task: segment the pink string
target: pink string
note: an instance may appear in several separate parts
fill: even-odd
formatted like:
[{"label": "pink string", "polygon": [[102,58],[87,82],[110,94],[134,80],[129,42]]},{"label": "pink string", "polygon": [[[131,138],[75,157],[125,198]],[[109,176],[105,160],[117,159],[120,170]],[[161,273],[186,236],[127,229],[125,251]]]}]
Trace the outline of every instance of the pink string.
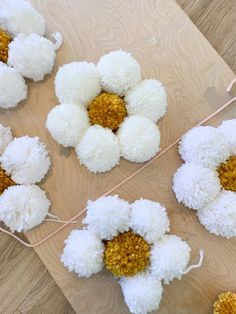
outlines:
[{"label": "pink string", "polygon": [[[24,241],[14,234],[0,227],[0,231],[4,233],[9,235],[25,246],[27,247],[34,248],[44,243],[51,238],[56,234],[66,227],[72,223],[74,223],[75,219],[77,219],[83,214],[86,212],[87,208],[86,207],[83,209],[69,220],[57,229],[55,230],[39,241],[35,243],[31,244]],[[103,197],[106,196],[110,194],[127,182],[129,181],[137,175],[143,170],[167,152],[177,144],[181,140],[182,136],[181,136],[168,146],[164,149],[160,151],[159,152],[156,156],[142,166],[132,174],[118,184],[102,195],[99,197]],[[225,109],[232,103],[236,101],[236,97],[234,97],[223,105],[220,108],[210,115],[194,126],[195,127],[197,127],[207,122]],[[235,77],[230,83],[226,90],[229,93],[232,88],[232,86],[236,83],[236,79]]]}]

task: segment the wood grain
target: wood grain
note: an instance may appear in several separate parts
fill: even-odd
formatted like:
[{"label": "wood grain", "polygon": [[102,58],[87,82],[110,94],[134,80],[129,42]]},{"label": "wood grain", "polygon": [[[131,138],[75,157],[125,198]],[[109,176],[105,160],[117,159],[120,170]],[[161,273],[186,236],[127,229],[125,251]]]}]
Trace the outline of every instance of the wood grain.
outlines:
[{"label": "wood grain", "polygon": [[[122,161],[121,165],[108,174],[97,176],[89,174],[79,163],[73,151],[61,149],[51,138],[44,127],[47,112],[57,103],[53,89],[53,81],[58,65],[76,60],[97,61],[100,56],[109,50],[122,48],[131,51],[142,66],[144,77],[156,77],[161,79],[167,87],[169,103],[168,113],[160,123],[163,148],[194,124],[220,106],[228,97],[224,91],[226,84],[234,75],[205,39],[173,1],[117,1],[82,1],[70,0],[66,1],[46,0],[42,1],[34,0],[35,4],[47,19],[49,33],[58,30],[63,33],[64,45],[59,54],[53,75],[43,82],[38,84],[30,83],[30,96],[26,102],[15,110],[0,112],[0,121],[13,127],[14,133],[18,136],[25,134],[38,135],[48,144],[53,160],[52,170],[42,185],[47,191],[53,203],[52,211],[66,220],[84,206],[88,198],[95,198],[141,166]],[[207,253],[203,269],[194,271],[181,281],[175,281],[166,288],[159,313],[210,313],[210,305],[219,291],[232,288],[236,278],[234,267],[235,261],[235,241],[222,239],[210,235],[201,227],[193,213],[177,204],[171,190],[171,178],[180,162],[175,148],[166,157],[156,162],[137,177],[117,191],[121,196],[131,201],[142,196],[160,201],[167,206],[172,225],[172,232],[188,239],[193,249],[193,257],[196,257],[198,248],[203,248]],[[77,313],[128,313],[117,284],[111,276],[105,272],[86,280],[82,280],[67,272],[59,263],[59,258],[63,245],[63,241],[69,233],[71,228],[67,228],[48,243],[38,248],[37,252]],[[27,235],[33,243],[58,226],[47,223]],[[17,311],[37,310],[30,303],[30,297],[27,297]],[[233,107],[211,123],[216,123],[225,118],[236,116]],[[66,308],[60,308],[57,312],[65,313]],[[44,309],[50,313],[50,304]]]}]

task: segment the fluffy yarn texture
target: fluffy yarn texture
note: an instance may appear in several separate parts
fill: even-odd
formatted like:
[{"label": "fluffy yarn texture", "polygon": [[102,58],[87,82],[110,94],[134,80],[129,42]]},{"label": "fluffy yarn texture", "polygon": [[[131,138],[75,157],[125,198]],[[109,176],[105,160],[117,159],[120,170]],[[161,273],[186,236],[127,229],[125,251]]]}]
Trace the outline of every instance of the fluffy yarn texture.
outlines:
[{"label": "fluffy yarn texture", "polygon": [[102,87],[102,89],[108,92],[117,94],[122,97],[128,89],[132,87],[141,80],[141,70],[140,66],[134,58],[128,53],[124,51],[118,50],[120,51],[113,51],[101,57],[97,65],[97,68],[99,75]]},{"label": "fluffy yarn texture", "polygon": [[181,279],[183,271],[185,270],[188,264],[190,257],[190,253],[191,249],[187,243],[178,237],[174,235],[165,235],[160,241],[153,246],[151,253],[151,274],[159,280],[164,280],[165,283],[169,283],[175,278]]},{"label": "fluffy yarn texture", "polygon": [[153,79],[146,79],[136,85],[130,90],[126,93],[125,99],[128,115],[134,115],[143,116],[149,119],[155,123],[162,117],[163,117],[166,112],[167,102],[167,97],[165,89],[160,81]]},{"label": "fluffy yarn texture", "polygon": [[223,135],[218,129],[208,126],[200,126],[190,130],[183,136],[181,141],[179,145],[179,152],[183,160],[187,162],[191,162],[199,164],[209,168],[214,169],[222,162],[226,160],[230,153],[230,146],[229,144]]},{"label": "fluffy yarn texture", "polygon": [[89,201],[87,205],[87,215],[83,222],[83,223],[88,224],[88,228],[97,234],[102,239],[109,240],[121,233],[129,230],[129,222],[130,206],[128,202],[122,199],[121,199],[116,195],[112,196],[102,197],[95,201]]},{"label": "fluffy yarn texture", "polygon": [[153,243],[165,234],[165,232],[169,231],[169,220],[167,214],[166,209],[158,203],[153,201],[144,199],[141,199],[134,202],[131,206],[131,211],[130,226],[134,232],[142,236],[149,243]]},{"label": "fluffy yarn texture", "polygon": [[132,116],[125,119],[125,121],[121,125],[117,133],[118,139],[120,144],[121,154],[124,158],[130,161],[138,163],[142,163],[147,161],[154,157],[159,150],[160,140],[160,133],[158,128],[153,122],[146,118],[137,116]]},{"label": "fluffy yarn texture", "polygon": [[[0,107],[6,109],[14,107],[21,101],[27,98],[27,86],[22,76],[14,69],[6,66],[4,63],[0,62],[0,87],[1,85],[0,92]],[[13,93],[13,89],[14,87],[14,91]]]},{"label": "fluffy yarn texture", "polygon": [[148,273],[142,273],[132,277],[123,277],[120,281],[120,283],[124,297],[126,303],[128,307],[130,312],[134,314],[146,314],[151,311],[158,310],[162,295],[163,288],[160,281],[155,278]]},{"label": "fluffy yarn texture", "polygon": [[44,35],[46,28],[46,24],[44,19],[38,11],[34,9],[29,1],[23,0],[2,0],[0,3],[0,23],[11,35],[16,36],[21,33],[28,35],[32,33],[35,33],[42,36]]},{"label": "fluffy yarn texture", "polygon": [[27,78],[32,79],[36,81],[42,80],[46,74],[49,74],[52,70],[54,65],[54,61],[56,56],[54,44],[47,39],[36,34],[31,34],[27,36],[20,34],[10,43],[9,47],[8,64],[13,67],[23,76]]},{"label": "fluffy yarn texture", "polygon": [[184,164],[178,169],[173,178],[173,189],[176,195],[178,202],[182,202],[186,207],[198,210],[206,205],[215,198],[220,191],[221,187],[219,179],[216,172],[210,169],[195,164],[187,163]]},{"label": "fluffy yarn texture", "polygon": [[42,143],[38,137],[34,137],[22,136],[24,137],[15,138],[6,148],[4,152],[0,158],[1,166],[7,173],[11,175],[12,179],[18,184],[32,184],[41,181],[46,174],[49,168],[50,164],[50,160],[47,149],[44,143]]},{"label": "fluffy yarn texture", "polygon": [[61,256],[61,262],[67,267],[70,272],[74,271],[81,277],[89,277],[94,274],[102,270],[103,266],[103,260],[104,246],[100,239],[89,230],[73,230],[65,241],[65,247],[62,255]]},{"label": "fluffy yarn texture", "polygon": [[215,199],[204,208],[198,212],[198,216],[200,221],[205,228],[211,233],[225,237],[229,238],[236,236],[236,192],[226,191],[223,190]]},{"label": "fluffy yarn texture", "polygon": [[18,232],[27,231],[42,223],[42,222],[47,215],[50,206],[50,202],[47,197],[45,192],[35,185],[18,185],[9,187],[1,196],[0,199],[0,219],[4,222],[6,226],[10,228],[12,232]]},{"label": "fluffy yarn texture", "polygon": [[59,69],[55,79],[55,87],[56,95],[61,103],[73,103],[81,105],[86,105],[101,92],[101,87],[100,87],[98,74],[95,66],[93,63],[81,62],[74,62],[61,66]]},{"label": "fluffy yarn texture", "polygon": [[1,155],[7,146],[13,139],[12,132],[11,134],[11,129],[8,127],[4,127],[1,123],[0,126],[0,155]]},{"label": "fluffy yarn texture", "polygon": [[66,147],[75,146],[79,143],[87,129],[89,128],[89,124],[88,115],[84,108],[76,105],[66,104],[62,104],[53,108],[48,115],[47,119],[46,126],[49,131],[54,139],[60,144]]},{"label": "fluffy yarn texture", "polygon": [[233,120],[227,120],[222,122],[222,123],[218,129],[222,132],[225,138],[226,139],[227,139],[231,148],[231,153],[232,153],[236,155],[236,139],[235,132],[232,130],[236,130],[236,119],[231,119]]},{"label": "fluffy yarn texture", "polygon": [[90,127],[80,142],[76,147],[76,152],[80,160],[81,164],[85,165],[90,171],[96,173],[100,173],[105,172],[110,170],[119,163],[120,155],[120,150],[117,138],[110,129],[104,128],[98,125],[93,125],[95,126]]}]

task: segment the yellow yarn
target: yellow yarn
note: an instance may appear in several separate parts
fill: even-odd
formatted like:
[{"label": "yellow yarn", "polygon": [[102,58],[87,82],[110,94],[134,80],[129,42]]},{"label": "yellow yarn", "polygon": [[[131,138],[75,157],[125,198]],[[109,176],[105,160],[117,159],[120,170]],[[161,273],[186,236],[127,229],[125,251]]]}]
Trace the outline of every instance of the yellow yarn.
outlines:
[{"label": "yellow yarn", "polygon": [[118,129],[119,126],[123,121],[126,116],[126,110],[124,100],[115,94],[103,93],[98,96],[89,104],[88,109],[89,118],[92,125],[97,124],[101,125],[101,126],[109,128],[114,131]]},{"label": "yellow yarn", "polygon": [[145,269],[149,263],[150,252],[150,248],[147,242],[140,236],[135,234],[131,231],[123,233],[106,242],[105,247],[104,259],[107,269],[111,271],[115,276],[132,276],[141,271]]},{"label": "yellow yarn", "polygon": [[213,308],[214,306],[214,314],[236,314],[236,294],[231,292],[223,292],[218,296],[218,300],[214,303]]},{"label": "yellow yarn", "polygon": [[228,190],[236,192],[236,156],[232,156],[225,162],[220,164],[217,170],[218,171],[218,175],[222,186],[225,190]]},{"label": "yellow yarn", "polygon": [[10,38],[6,32],[0,30],[0,61],[6,63],[7,63],[8,57],[8,46],[10,42]]},{"label": "yellow yarn", "polygon": [[11,177],[6,174],[5,169],[4,171],[1,167],[0,169],[0,193],[1,195],[4,191],[4,190],[13,185],[15,185],[15,183],[11,178]]}]

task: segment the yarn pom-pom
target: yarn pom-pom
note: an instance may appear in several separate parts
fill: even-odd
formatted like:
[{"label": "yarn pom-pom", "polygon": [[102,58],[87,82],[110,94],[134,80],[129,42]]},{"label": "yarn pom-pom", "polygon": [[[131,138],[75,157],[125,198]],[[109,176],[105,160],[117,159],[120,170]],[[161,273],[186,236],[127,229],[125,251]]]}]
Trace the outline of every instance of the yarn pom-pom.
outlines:
[{"label": "yarn pom-pom", "polygon": [[20,34],[10,43],[9,47],[8,64],[13,67],[23,76],[27,78],[32,79],[36,81],[42,80],[46,74],[49,74],[52,70],[54,65],[54,61],[56,56],[54,44],[49,40],[36,34],[31,34],[27,36]]},{"label": "yarn pom-pom", "polygon": [[135,276],[131,277],[123,277],[120,281],[120,283],[124,297],[126,303],[131,313],[136,314],[145,314],[154,310],[158,310],[162,295],[163,288],[160,281],[155,278],[148,273],[140,273]]},{"label": "yarn pom-pom", "polygon": [[181,157],[184,161],[189,162],[196,163],[209,168],[214,169],[222,162],[226,160],[230,154],[231,147],[225,137],[219,129],[208,126],[200,126],[194,128],[189,131],[183,136],[181,141],[179,145],[179,152]]},{"label": "yarn pom-pom", "polygon": [[204,208],[198,212],[198,216],[201,223],[209,232],[218,235],[229,238],[236,236],[236,192],[226,191],[222,190],[217,197]]},{"label": "yarn pom-pom", "polygon": [[45,192],[36,185],[18,185],[10,187],[4,191],[0,198],[0,218],[12,232],[18,231],[17,232],[27,231],[42,223],[42,222],[47,215],[50,206],[50,202],[47,197]]},{"label": "yarn pom-pom", "polygon": [[223,133],[225,138],[227,139],[229,143],[231,148],[231,152],[235,155],[236,155],[236,136],[234,131],[232,130],[236,130],[236,119],[230,119],[232,120],[227,120],[223,121],[221,125],[220,125],[218,129]]},{"label": "yarn pom-pom", "polygon": [[229,291],[227,292],[223,292],[219,295],[217,300],[214,304],[213,307],[214,309],[213,314],[235,314],[236,312],[236,293],[234,293]]},{"label": "yarn pom-pom", "polygon": [[186,268],[190,258],[190,253],[191,249],[187,243],[176,236],[172,235],[165,235],[162,239],[153,246],[151,253],[151,274],[159,280],[164,280],[165,283],[169,283],[171,281],[175,278],[181,279],[183,273]]},{"label": "yarn pom-pom", "polygon": [[56,94],[58,98],[61,103],[74,103],[80,105],[86,105],[98,95],[101,91],[98,74],[95,66],[93,63],[81,62],[72,62],[72,63],[61,66],[58,71],[55,80],[55,88]]},{"label": "yarn pom-pom", "polygon": [[128,89],[132,87],[141,80],[141,70],[140,66],[136,60],[131,56],[131,54],[124,51],[118,50],[120,51],[113,51],[101,57],[97,65],[97,67],[102,87],[106,92],[115,93],[119,95],[119,96],[123,96]]},{"label": "yarn pom-pom", "polygon": [[95,201],[89,201],[87,205],[87,215],[83,222],[83,223],[88,224],[88,228],[97,234],[98,234],[101,239],[109,240],[121,233],[129,230],[129,222],[130,206],[128,202],[122,199],[121,199],[117,195],[113,196],[102,197]]},{"label": "yarn pom-pom", "polygon": [[154,79],[147,79],[142,81],[136,85],[130,90],[126,93],[125,99],[128,115],[134,115],[146,117],[155,123],[162,117],[163,117],[166,112],[167,102],[167,96],[165,90],[161,82]]},{"label": "yarn pom-pom", "polygon": [[[5,65],[4,63],[0,62],[0,107],[6,109],[12,108],[16,106],[16,105],[27,97],[27,86],[23,78],[16,70]],[[14,93],[13,90],[13,86],[14,88]]]},{"label": "yarn pom-pom", "polygon": [[142,163],[147,161],[151,159],[158,152],[160,143],[160,133],[158,128],[153,122],[146,118],[137,116],[132,116],[125,119],[118,130],[117,134],[121,149],[121,155],[126,159],[130,161],[138,163]]},{"label": "yarn pom-pom", "polygon": [[32,33],[35,33],[42,36],[44,35],[46,28],[46,24],[44,19],[38,11],[34,9],[29,1],[23,0],[2,0],[0,3],[0,23],[11,35],[16,36],[21,33],[25,35],[28,35]]},{"label": "yarn pom-pom", "polygon": [[220,191],[221,188],[220,181],[215,171],[209,169],[196,164],[186,163],[181,166],[177,171],[174,176],[173,181],[173,189],[176,195],[177,200],[182,203],[189,208],[195,209],[197,210],[207,205],[207,203],[215,198]]},{"label": "yarn pom-pom", "polygon": [[62,104],[53,108],[48,115],[47,119],[46,126],[49,131],[54,139],[60,144],[66,147],[75,146],[79,143],[87,129],[89,128],[89,124],[88,115],[84,108],[76,105],[66,104]]},{"label": "yarn pom-pom", "polygon": [[120,150],[117,138],[110,129],[104,128],[98,125],[93,125],[95,126],[90,127],[80,142],[76,147],[76,152],[80,160],[81,164],[85,165],[90,171],[96,173],[100,173],[105,172],[110,170],[119,163],[120,155]]},{"label": "yarn pom-pom", "polygon": [[45,144],[40,141],[38,137],[34,137],[22,136],[24,137],[15,138],[6,148],[4,152],[0,158],[1,165],[4,170],[9,174],[15,183],[20,184],[32,184],[41,181],[46,174],[49,168],[50,164],[50,160],[47,149]]},{"label": "yarn pom-pom", "polygon": [[62,255],[61,256],[61,261],[68,270],[76,272],[79,276],[84,277],[89,277],[94,274],[102,270],[103,266],[103,261],[104,245],[102,242],[95,234],[88,230],[73,230],[65,241],[65,247]]},{"label": "yarn pom-pom", "polygon": [[153,243],[165,234],[166,231],[169,231],[169,220],[167,214],[166,209],[158,203],[153,201],[144,199],[141,199],[134,202],[131,206],[131,211],[130,226],[134,232],[142,236],[149,243]]},{"label": "yarn pom-pom", "polygon": [[4,150],[7,146],[12,140],[13,139],[10,127],[4,127],[1,123],[0,125],[0,154],[2,154]]}]

